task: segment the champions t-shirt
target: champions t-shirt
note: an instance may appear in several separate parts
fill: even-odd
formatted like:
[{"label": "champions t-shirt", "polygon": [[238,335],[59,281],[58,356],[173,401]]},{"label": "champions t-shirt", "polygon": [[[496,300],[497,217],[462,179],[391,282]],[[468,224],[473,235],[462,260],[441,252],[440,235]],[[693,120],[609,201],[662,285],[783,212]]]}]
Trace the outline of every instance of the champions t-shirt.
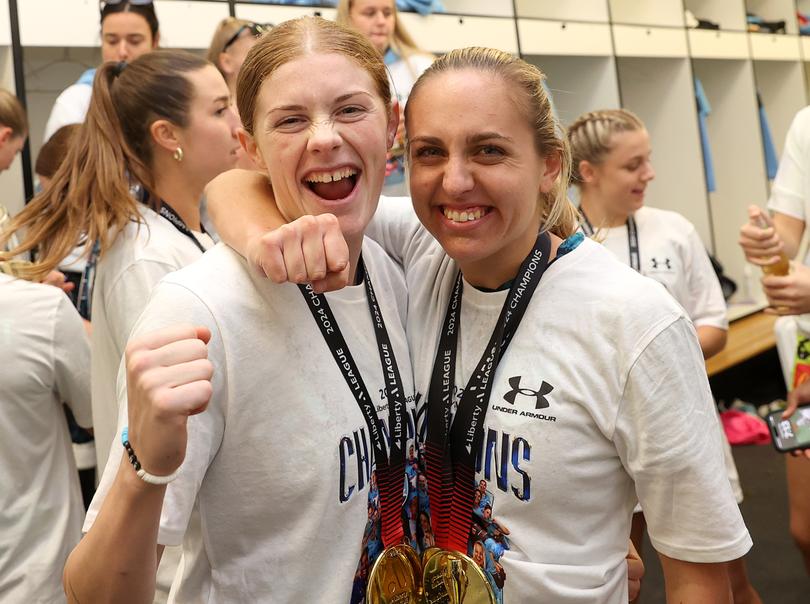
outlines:
[{"label": "champions t-shirt", "polygon": [[[484,438],[475,466],[477,491],[468,553],[484,569],[497,596],[501,602],[607,603],[624,604],[627,600],[626,555],[631,516],[637,497],[645,511],[651,540],[658,551],[672,558],[695,562],[719,562],[740,558],[752,545],[728,482],[716,480],[724,469],[713,405],[696,334],[684,311],[659,286],[620,263],[598,244],[588,240],[549,266],[497,371],[486,417]],[[409,294],[408,331],[419,410],[418,435],[424,440],[425,401],[443,319],[458,267],[419,224],[407,199],[384,199],[368,232],[404,265]],[[462,305],[456,379],[456,403],[489,338],[507,291],[484,293],[465,283]]]},{"label": "champions t-shirt", "polygon": [[[178,478],[168,486],[159,531],[159,544],[183,544],[181,575],[173,588],[174,602],[361,603],[371,564],[383,549],[379,529],[379,497],[368,431],[365,420],[296,285],[277,285],[253,273],[242,258],[225,245],[218,245],[193,265],[166,277],[157,287],[132,335],[140,334],[180,322],[206,326],[212,331],[208,357],[214,363],[213,395],[206,411],[189,419],[187,455]],[[415,435],[417,422],[412,376],[404,328],[407,296],[401,271],[373,241],[364,242],[363,259],[387,327],[407,395],[406,467],[416,460]],[[388,399],[376,340],[363,284],[326,295],[388,435]],[[404,533],[415,542],[419,510],[411,494],[419,487],[415,472],[406,470],[402,495]],[[120,464],[122,449],[118,438],[86,520],[85,530],[91,525]],[[119,380],[119,397],[125,398],[124,380]],[[122,403],[121,424],[126,421],[126,406]]]}]

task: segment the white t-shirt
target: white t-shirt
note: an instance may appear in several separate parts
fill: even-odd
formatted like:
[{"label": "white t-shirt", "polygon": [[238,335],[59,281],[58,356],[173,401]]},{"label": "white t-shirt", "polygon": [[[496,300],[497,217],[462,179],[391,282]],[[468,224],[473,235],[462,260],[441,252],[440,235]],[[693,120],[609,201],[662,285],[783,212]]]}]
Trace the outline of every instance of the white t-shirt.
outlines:
[{"label": "white t-shirt", "polygon": [[[703,244],[693,225],[679,213],[645,206],[639,209],[634,215],[638,233],[641,274],[660,282],[685,310],[695,326],[710,326],[724,329],[728,328],[725,303],[720,285]],[[600,230],[595,237],[624,264],[630,265],[627,225]]]},{"label": "white t-shirt", "polygon": [[61,579],[63,567],[68,555],[79,541],[84,508],[62,403],[68,402],[79,425],[91,427],[90,390],[90,348],[80,317],[63,292],[51,286],[32,283],[0,274],[0,441],[0,601],[12,603],[56,603],[65,601]]},{"label": "white t-shirt", "polygon": [[[728,330],[727,309],[720,285],[703,244],[693,225],[679,213],[645,206],[639,209],[634,215],[639,243],[640,268],[643,275],[661,283],[673,297],[685,310],[696,327],[707,326]],[[623,263],[629,266],[630,260],[627,225],[599,230],[595,237]],[[730,445],[721,424],[719,431],[727,475],[738,503],[743,502],[743,493]]]},{"label": "white t-shirt", "polygon": [[[499,525],[508,529],[508,550],[491,537],[484,540],[487,567],[494,569],[496,560],[505,570],[503,602],[604,603],[627,603],[626,556],[631,513],[638,498],[645,510],[651,541],[661,554],[692,562],[719,562],[740,558],[752,545],[728,482],[717,480],[724,467],[714,408],[696,335],[685,313],[660,286],[622,265],[599,245],[587,240],[551,265],[540,283],[522,322],[496,372],[475,479],[486,481],[486,498]],[[403,262],[409,294],[408,331],[417,395],[422,404],[427,393],[440,330],[458,267],[419,224],[411,208],[401,199],[384,201],[370,230],[385,249]],[[463,389],[493,329],[506,292],[484,293],[467,284],[464,289],[456,386]],[[425,420],[419,424],[419,435],[424,438]]]},{"label": "white t-shirt", "polygon": [[[92,375],[92,392],[94,431],[96,444],[97,468],[104,469],[117,424],[116,379],[120,364],[131,329],[145,307],[154,286],[167,274],[188,265],[203,256],[200,249],[168,221],[146,206],[141,206],[142,223],[130,222],[97,265],[95,286],[93,290]],[[197,239],[206,249],[214,243],[202,233],[195,233]]]},{"label": "white t-shirt", "polygon": [[65,125],[74,124],[80,124],[84,122],[89,107],[92,94],[92,86],[84,83],[75,83],[67,88],[57,97],[47,122],[43,139],[46,143],[55,132]]},{"label": "white t-shirt", "polygon": [[[208,356],[214,365],[213,396],[205,413],[190,417],[187,455],[178,478],[168,486],[158,539],[161,544],[183,544],[183,577],[173,594],[176,602],[349,603],[352,593],[362,593],[362,583],[369,566],[358,567],[363,544],[377,552],[381,547],[367,521],[377,491],[370,486],[372,451],[364,418],[296,285],[277,285],[251,272],[245,261],[222,243],[192,265],[167,277],[159,284],[132,334],[140,334],[183,321],[208,326],[212,333]],[[407,435],[413,444],[416,420],[412,378],[404,329],[407,296],[401,271],[372,241],[365,241],[362,251],[390,336],[408,398]],[[363,285],[327,294],[328,301],[384,423],[388,423],[382,368]],[[89,529],[118,468],[122,448],[118,440],[84,525]],[[199,520],[192,518],[195,507],[200,513]]]}]

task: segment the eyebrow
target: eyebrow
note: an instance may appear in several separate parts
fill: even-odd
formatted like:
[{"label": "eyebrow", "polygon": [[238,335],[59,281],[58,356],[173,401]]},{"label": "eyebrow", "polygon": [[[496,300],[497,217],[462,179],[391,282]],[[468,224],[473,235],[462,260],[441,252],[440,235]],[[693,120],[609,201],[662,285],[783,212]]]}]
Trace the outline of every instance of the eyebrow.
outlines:
[{"label": "eyebrow", "polygon": [[230,96],[228,95],[222,95],[218,97],[216,97],[213,101],[213,103],[224,102],[229,104],[230,102]]},{"label": "eyebrow", "polygon": [[[372,98],[372,95],[366,91],[354,91],[340,96],[333,100],[333,104],[341,103],[355,96],[362,95]],[[307,109],[302,105],[290,104],[292,105],[284,105],[275,107],[266,112],[269,114],[278,111],[299,111]]]},{"label": "eyebrow", "polygon": [[[514,142],[512,138],[495,132],[484,132],[468,136],[466,140],[467,144],[474,144],[490,140],[503,140],[512,143]],[[432,136],[418,136],[411,139],[411,144],[418,142],[435,145],[443,144],[440,138]]]}]

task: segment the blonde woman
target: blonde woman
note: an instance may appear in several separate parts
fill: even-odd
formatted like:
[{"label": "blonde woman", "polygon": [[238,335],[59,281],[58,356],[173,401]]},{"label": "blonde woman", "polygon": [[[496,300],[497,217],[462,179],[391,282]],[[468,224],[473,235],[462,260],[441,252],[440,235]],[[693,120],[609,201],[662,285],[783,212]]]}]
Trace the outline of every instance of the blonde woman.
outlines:
[{"label": "blonde woman", "polygon": [[[650,136],[640,118],[627,109],[610,109],[585,113],[573,122],[568,132],[572,155],[572,180],[580,191],[581,230],[601,243],[621,261],[643,275],[660,282],[687,313],[695,327],[704,358],[710,358],[725,346],[728,325],[725,303],[718,280],[702,242],[693,225],[678,213],[645,206],[646,189],[655,176],[651,160]],[[749,582],[744,560],[740,559],[728,564],[736,603],[760,603],[759,596]],[[743,495],[729,442],[720,429],[726,472],[738,503],[742,503]],[[639,512],[634,515],[633,540],[640,552],[645,517]]]},{"label": "blonde woman", "polygon": [[222,75],[227,85],[234,103],[236,103],[236,88],[239,71],[249,51],[262,33],[269,30],[270,26],[259,24],[247,20],[229,17],[220,21],[212,38],[206,57],[208,61],[215,65]]},{"label": "blonde woman", "polygon": [[[391,79],[392,90],[403,111],[411,90],[416,80],[432,62],[435,57],[420,49],[399,19],[395,0],[339,0],[336,21],[340,24],[355,29],[368,38],[377,50],[382,54]],[[386,185],[383,191],[385,195],[407,195],[404,159],[404,120],[401,119],[394,148],[388,158]]]}]

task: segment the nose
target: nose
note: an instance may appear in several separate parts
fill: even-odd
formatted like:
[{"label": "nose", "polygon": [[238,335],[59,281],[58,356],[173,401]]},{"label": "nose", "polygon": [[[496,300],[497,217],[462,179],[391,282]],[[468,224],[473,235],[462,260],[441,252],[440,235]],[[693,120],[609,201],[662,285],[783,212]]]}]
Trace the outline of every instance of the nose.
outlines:
[{"label": "nose", "polygon": [[334,121],[330,119],[326,119],[312,123],[310,136],[307,145],[308,151],[325,153],[332,151],[341,145],[342,141],[340,135],[337,131]]},{"label": "nose", "polygon": [[233,105],[229,105],[227,112],[227,116],[231,130],[231,134],[234,139],[238,138],[238,132],[241,127],[241,121]]},{"label": "nose", "polygon": [[642,173],[642,178],[645,182],[649,182],[655,178],[655,172],[653,168],[652,163],[648,161],[645,165],[645,170],[643,174]]},{"label": "nose", "polygon": [[382,11],[380,10],[375,13],[375,22],[378,24],[385,24],[386,20],[386,18]]},{"label": "nose", "polygon": [[446,164],[443,179],[443,188],[447,194],[454,197],[458,197],[471,190],[474,186],[474,179],[472,174],[463,158],[456,158],[450,157]]},{"label": "nose", "polygon": [[129,57],[129,48],[126,40],[121,40],[117,46],[117,53],[119,61],[127,61]]}]

